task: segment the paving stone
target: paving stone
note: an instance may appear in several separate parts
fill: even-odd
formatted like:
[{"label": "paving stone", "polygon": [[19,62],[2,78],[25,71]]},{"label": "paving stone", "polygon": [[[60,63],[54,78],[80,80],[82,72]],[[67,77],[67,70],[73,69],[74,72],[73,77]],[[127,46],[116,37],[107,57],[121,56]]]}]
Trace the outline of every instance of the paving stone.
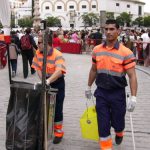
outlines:
[{"label": "paving stone", "polygon": [[[84,96],[84,92],[87,85],[87,80],[91,64],[91,57],[88,55],[83,55],[63,54],[66,60],[67,72],[65,79],[66,79],[66,96],[64,104],[64,129],[65,133],[64,138],[61,144],[57,145],[53,145],[52,142],[49,142],[49,150],[98,150],[99,148],[98,143],[93,141],[86,140],[81,137],[80,127],[79,120],[83,112],[86,108],[86,100]],[[135,134],[136,150],[149,150],[150,148],[150,108],[149,110],[150,104],[150,76],[144,73],[137,69],[138,84],[139,83],[138,87],[137,106],[135,110],[132,114]],[[8,69],[6,68],[0,71],[0,111],[0,150],[5,150],[6,124],[6,114],[10,91],[8,77]],[[125,136],[123,142],[121,146],[114,146],[114,150],[133,150],[132,137],[130,123],[129,113],[127,111],[126,119],[126,123]],[[27,82],[34,83],[39,81],[38,76],[29,74],[29,76],[27,79],[23,79],[22,68],[22,62],[21,56],[19,56],[18,69],[17,75],[14,80]],[[150,72],[150,68],[145,68],[140,66],[136,66],[139,68],[146,69],[147,72]],[[91,90],[95,91],[94,90],[96,86],[94,84]],[[114,140],[114,134],[112,128],[112,135]],[[127,91],[129,91],[129,87],[127,87]]]}]

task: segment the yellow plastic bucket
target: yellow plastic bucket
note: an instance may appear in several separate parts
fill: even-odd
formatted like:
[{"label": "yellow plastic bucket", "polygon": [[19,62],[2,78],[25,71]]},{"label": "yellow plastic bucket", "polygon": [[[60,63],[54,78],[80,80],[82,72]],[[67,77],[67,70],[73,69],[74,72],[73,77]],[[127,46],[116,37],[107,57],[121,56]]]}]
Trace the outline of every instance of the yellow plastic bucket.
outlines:
[{"label": "yellow plastic bucket", "polygon": [[97,119],[97,115],[96,111],[95,106],[90,106],[92,107],[88,107],[83,114],[80,119],[80,124],[82,137],[86,139],[98,141],[99,139],[98,130]]}]

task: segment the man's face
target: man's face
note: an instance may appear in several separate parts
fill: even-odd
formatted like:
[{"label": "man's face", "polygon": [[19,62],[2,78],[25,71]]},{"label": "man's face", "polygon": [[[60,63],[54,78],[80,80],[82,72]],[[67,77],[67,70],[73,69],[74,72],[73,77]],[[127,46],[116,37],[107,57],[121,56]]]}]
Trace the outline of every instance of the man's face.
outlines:
[{"label": "man's face", "polygon": [[[43,40],[43,38],[42,37],[38,37],[38,48],[41,53],[44,49]],[[47,46],[47,51],[49,51],[51,47],[48,43]]]},{"label": "man's face", "polygon": [[112,41],[116,40],[119,34],[119,29],[117,29],[115,24],[106,24],[105,26],[105,30],[106,40],[111,42]]}]

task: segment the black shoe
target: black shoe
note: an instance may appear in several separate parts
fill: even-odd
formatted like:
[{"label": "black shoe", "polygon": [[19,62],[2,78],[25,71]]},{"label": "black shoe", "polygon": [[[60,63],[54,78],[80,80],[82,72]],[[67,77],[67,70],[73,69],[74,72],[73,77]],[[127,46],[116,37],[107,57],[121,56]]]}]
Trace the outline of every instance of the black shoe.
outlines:
[{"label": "black shoe", "polygon": [[53,144],[58,144],[62,141],[62,137],[54,137]]},{"label": "black shoe", "polygon": [[124,136],[121,137],[116,135],[115,140],[116,144],[119,145],[122,143],[123,137]]},{"label": "black shoe", "polygon": [[33,70],[31,72],[32,75],[36,73],[35,72],[37,71]]}]

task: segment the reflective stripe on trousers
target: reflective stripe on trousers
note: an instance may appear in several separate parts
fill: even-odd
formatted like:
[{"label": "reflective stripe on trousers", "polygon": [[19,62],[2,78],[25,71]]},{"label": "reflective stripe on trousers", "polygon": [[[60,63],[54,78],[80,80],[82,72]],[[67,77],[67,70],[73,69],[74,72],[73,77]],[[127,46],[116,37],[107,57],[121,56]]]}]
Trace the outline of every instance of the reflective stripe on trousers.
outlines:
[{"label": "reflective stripe on trousers", "polygon": [[54,133],[55,137],[63,137],[64,133],[62,129],[62,121],[60,122],[55,122],[54,127]]},{"label": "reflective stripe on trousers", "polygon": [[101,150],[112,150],[112,140],[111,136],[107,136],[109,137],[104,137],[106,138],[101,137],[99,143]]}]

